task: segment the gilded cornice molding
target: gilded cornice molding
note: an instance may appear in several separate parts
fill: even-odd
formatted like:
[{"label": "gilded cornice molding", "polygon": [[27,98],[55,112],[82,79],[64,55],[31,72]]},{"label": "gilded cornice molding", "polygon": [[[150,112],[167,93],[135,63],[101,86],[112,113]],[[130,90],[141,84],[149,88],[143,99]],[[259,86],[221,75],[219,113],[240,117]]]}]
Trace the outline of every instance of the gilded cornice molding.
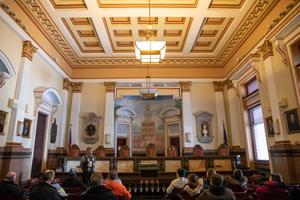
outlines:
[{"label": "gilded cornice molding", "polygon": [[227,86],[227,89],[231,89],[234,88],[234,85],[232,81],[230,80],[226,80],[222,83]]},{"label": "gilded cornice molding", "polygon": [[116,86],[116,82],[104,82],[104,85],[106,89],[106,92],[114,92],[115,86]]},{"label": "gilded cornice molding", "polygon": [[70,80],[68,78],[64,78],[63,81],[63,89],[65,90],[69,90],[72,86]]},{"label": "gilded cornice molding", "polygon": [[22,57],[25,57],[32,61],[33,55],[37,50],[37,48],[33,46],[31,42],[29,41],[23,41]]},{"label": "gilded cornice molding", "polygon": [[190,92],[190,88],[192,83],[191,81],[183,81],[185,82],[180,82],[180,84],[182,92]]},{"label": "gilded cornice molding", "polygon": [[83,84],[82,82],[71,82],[72,89],[72,93],[81,93],[82,88]]},{"label": "gilded cornice molding", "polygon": [[[81,65],[91,65],[95,66],[100,65],[119,65],[123,64],[128,65],[140,64],[140,61],[134,58],[101,58],[79,57],[76,54],[49,16],[39,1],[35,0],[16,0],[16,2],[26,13],[32,20],[36,21],[38,26],[46,36],[49,39],[53,42],[54,46],[58,49],[62,56],[66,58],[72,65],[80,66]],[[185,58],[169,59],[167,58],[162,60],[162,64],[178,65],[181,64],[196,64],[205,65],[209,64],[216,65],[223,65],[230,57],[234,53],[238,47],[242,42],[245,36],[249,34],[253,29],[252,27],[256,25],[259,21],[263,15],[271,9],[280,0],[275,0],[271,1],[267,0],[258,0],[253,7],[247,14],[244,19],[241,23],[229,42],[227,42],[226,46],[222,52],[216,57],[210,58]]]},{"label": "gilded cornice molding", "polygon": [[223,92],[223,87],[224,85],[223,81],[213,81],[214,88],[215,92]]},{"label": "gilded cornice molding", "polygon": [[10,7],[1,2],[0,1],[0,6],[13,20],[26,32],[27,32],[26,29],[26,28],[22,23],[22,22],[18,17],[17,19],[17,15],[13,12],[10,10]]},{"label": "gilded cornice molding", "polygon": [[260,48],[260,52],[261,51],[263,55],[263,59],[265,60],[266,59],[270,56],[271,56],[275,55],[273,53],[273,48],[272,44],[269,40],[265,40],[263,44]]}]

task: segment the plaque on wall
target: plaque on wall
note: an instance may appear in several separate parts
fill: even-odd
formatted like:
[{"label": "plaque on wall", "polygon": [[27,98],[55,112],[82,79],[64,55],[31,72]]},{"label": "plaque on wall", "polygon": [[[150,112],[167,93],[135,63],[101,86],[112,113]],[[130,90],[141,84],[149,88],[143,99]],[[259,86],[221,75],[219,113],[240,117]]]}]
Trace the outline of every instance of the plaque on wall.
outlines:
[{"label": "plaque on wall", "polygon": [[211,143],[213,140],[213,136],[212,123],[213,115],[210,113],[203,111],[195,114],[196,118],[197,136],[198,141],[201,143]]},{"label": "plaque on wall", "polygon": [[82,117],[83,119],[83,141],[88,144],[95,144],[98,140],[98,134],[99,122],[101,118],[101,117],[96,115],[95,113],[91,112],[86,116]]}]

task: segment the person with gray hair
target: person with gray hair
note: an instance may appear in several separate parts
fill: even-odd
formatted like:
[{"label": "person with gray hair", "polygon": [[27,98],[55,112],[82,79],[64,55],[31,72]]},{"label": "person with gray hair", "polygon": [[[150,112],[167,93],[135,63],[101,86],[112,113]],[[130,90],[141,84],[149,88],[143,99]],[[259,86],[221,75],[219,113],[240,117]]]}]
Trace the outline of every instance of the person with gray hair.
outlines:
[{"label": "person with gray hair", "polygon": [[18,186],[15,182],[16,182],[16,176],[17,176],[16,172],[12,171],[11,171],[7,173],[6,177],[0,184],[0,195],[5,195],[15,197],[22,197],[22,193]]},{"label": "person with gray hair", "polygon": [[215,173],[217,174],[212,174],[210,178],[210,185],[209,190],[206,191],[202,193],[198,199],[199,200],[221,200],[219,199],[226,200],[236,200],[236,199],[232,190],[223,186],[223,176],[219,174]]},{"label": "person with gray hair", "polygon": [[107,200],[117,200],[116,196],[112,193],[112,191],[107,188],[103,185],[104,183],[103,177],[101,173],[94,173],[93,175],[92,173],[90,180],[91,186],[83,195],[83,200],[92,200],[96,199]]}]

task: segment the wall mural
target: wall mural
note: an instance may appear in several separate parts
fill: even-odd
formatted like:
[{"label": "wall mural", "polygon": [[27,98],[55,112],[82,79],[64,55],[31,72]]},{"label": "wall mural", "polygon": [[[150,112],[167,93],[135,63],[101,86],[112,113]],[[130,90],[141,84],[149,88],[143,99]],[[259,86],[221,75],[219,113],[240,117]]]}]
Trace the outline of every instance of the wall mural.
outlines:
[{"label": "wall mural", "polygon": [[139,96],[128,96],[121,99],[115,101],[115,110],[119,109],[118,108],[126,106],[134,110],[138,115],[133,119],[132,124],[132,151],[145,151],[146,146],[151,143],[155,144],[157,151],[164,151],[165,147],[165,127],[163,119],[159,117],[160,112],[164,109],[168,107],[177,107],[181,112],[181,100],[173,99],[172,96],[159,96],[152,100],[145,100]]}]

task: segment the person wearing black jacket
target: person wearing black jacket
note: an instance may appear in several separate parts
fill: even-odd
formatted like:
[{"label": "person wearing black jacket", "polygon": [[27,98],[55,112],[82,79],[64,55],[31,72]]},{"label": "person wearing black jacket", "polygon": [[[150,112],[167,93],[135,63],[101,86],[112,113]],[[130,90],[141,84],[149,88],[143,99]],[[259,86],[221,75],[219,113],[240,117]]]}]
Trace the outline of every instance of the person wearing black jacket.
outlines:
[{"label": "person wearing black jacket", "polygon": [[51,185],[54,179],[55,173],[53,170],[47,170],[43,173],[41,182],[37,188],[32,191],[29,195],[29,200],[60,200],[62,199],[56,189],[56,188]]},{"label": "person wearing black jacket", "polygon": [[76,170],[73,168],[71,168],[69,172],[69,177],[68,177],[63,181],[63,185],[62,185],[64,188],[73,187],[81,188],[82,190],[83,191],[87,189],[86,185],[81,181],[77,178]]},{"label": "person wearing black jacket", "polygon": [[83,195],[83,200],[93,200],[102,198],[100,199],[102,200],[117,200],[116,196],[112,193],[112,191],[107,188],[103,185],[104,183],[103,177],[101,173],[93,173],[90,179],[91,185],[91,186]]},{"label": "person wearing black jacket", "polygon": [[22,197],[22,191],[19,189],[17,184],[15,183],[16,179],[16,172],[12,171],[11,171],[7,173],[6,177],[0,184],[0,195],[3,195],[15,197]]}]

